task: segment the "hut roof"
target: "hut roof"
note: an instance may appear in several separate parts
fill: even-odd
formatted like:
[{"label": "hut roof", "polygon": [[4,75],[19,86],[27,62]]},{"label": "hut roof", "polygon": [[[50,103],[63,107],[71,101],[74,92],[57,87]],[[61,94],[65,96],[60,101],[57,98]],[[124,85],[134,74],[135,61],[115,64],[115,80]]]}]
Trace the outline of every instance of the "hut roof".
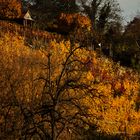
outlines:
[{"label": "hut roof", "polygon": [[29,9],[27,12],[23,14],[23,18],[26,20],[32,20],[33,21],[32,17],[31,16]]}]

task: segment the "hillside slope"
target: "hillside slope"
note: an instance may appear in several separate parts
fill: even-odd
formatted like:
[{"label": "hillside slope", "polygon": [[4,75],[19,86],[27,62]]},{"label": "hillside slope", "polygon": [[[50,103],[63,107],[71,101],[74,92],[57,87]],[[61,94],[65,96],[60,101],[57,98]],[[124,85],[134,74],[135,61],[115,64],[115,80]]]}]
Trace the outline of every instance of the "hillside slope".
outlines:
[{"label": "hillside slope", "polygon": [[[46,45],[39,37],[36,43],[40,46],[36,49],[26,46],[24,36],[21,36],[17,31],[17,35],[9,30],[1,33],[0,38],[0,116],[0,139],[12,139],[16,138],[18,139],[28,137],[30,138],[34,136],[39,137],[54,137],[50,134],[54,131],[58,139],[71,139],[69,132],[70,130],[72,135],[77,139],[81,137],[74,133],[75,131],[83,134],[81,136],[83,139],[97,137],[98,133],[105,135],[116,136],[124,138],[130,138],[134,137],[137,139],[140,132],[140,75],[136,72],[130,69],[122,67],[111,60],[99,55],[95,52],[81,47],[78,43],[71,43],[70,41],[60,40],[57,37],[55,38],[49,34],[50,38]],[[89,132],[92,126],[96,126],[97,128],[87,136],[83,135]],[[11,24],[8,23],[11,29]]]}]

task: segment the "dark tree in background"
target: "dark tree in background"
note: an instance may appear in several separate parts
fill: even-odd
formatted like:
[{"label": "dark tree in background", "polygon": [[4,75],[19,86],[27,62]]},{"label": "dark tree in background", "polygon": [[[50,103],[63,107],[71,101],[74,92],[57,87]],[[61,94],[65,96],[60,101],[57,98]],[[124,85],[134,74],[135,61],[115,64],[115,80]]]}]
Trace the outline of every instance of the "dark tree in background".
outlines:
[{"label": "dark tree in background", "polygon": [[58,11],[66,13],[75,13],[79,11],[79,8],[77,4],[76,5],[76,0],[56,0]]},{"label": "dark tree in background", "polygon": [[79,0],[80,6],[81,4],[82,10],[83,12],[88,15],[92,22],[93,28],[97,30],[100,30],[105,31],[107,26],[111,24],[112,22],[121,21],[121,12],[118,2],[114,0],[90,0],[88,3],[87,0]]},{"label": "dark tree in background", "polygon": [[131,54],[130,55],[129,59],[131,59],[132,66],[138,69],[140,68],[140,29],[139,31],[140,25],[140,17],[138,16],[134,17],[134,18],[130,23],[129,22],[125,29],[125,31],[123,35],[124,35],[124,48],[126,53],[127,51],[127,54]]},{"label": "dark tree in background", "polygon": [[79,8],[77,4],[76,5],[76,0],[34,0],[34,3],[36,7],[40,10],[46,10],[46,13],[49,9],[54,15],[54,13],[57,14],[63,12],[70,13],[74,13],[79,11]]},{"label": "dark tree in background", "polygon": [[[119,4],[116,0],[91,0],[87,2],[87,0],[79,0],[80,5],[83,13],[85,13],[90,19],[92,23],[93,31],[93,42],[94,48],[99,48],[99,46],[94,44],[101,44],[100,49],[105,54],[108,56],[114,57],[113,56],[114,52],[116,47],[115,47],[114,43],[115,45],[116,40],[118,40],[117,35],[121,35],[122,30],[122,21],[121,10]],[[118,31],[116,30],[118,27]]]}]

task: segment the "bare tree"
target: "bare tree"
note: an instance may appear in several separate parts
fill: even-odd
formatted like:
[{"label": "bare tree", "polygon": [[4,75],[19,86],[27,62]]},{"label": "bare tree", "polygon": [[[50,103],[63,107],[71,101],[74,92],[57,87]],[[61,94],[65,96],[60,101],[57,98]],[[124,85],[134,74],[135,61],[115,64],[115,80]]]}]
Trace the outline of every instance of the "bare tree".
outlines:
[{"label": "bare tree", "polygon": [[[80,127],[84,126],[84,124],[89,122],[84,121],[83,118],[88,117],[89,113],[88,115],[86,107],[82,102],[83,98],[89,94],[92,94],[92,89],[90,89],[89,85],[83,82],[82,79],[82,69],[86,66],[73,54],[79,49],[81,48],[78,47],[73,49],[68,53],[68,54],[66,58],[63,63],[61,63],[55,67],[51,60],[53,59],[51,54],[49,53],[46,54],[47,58],[47,65],[44,65],[46,70],[47,70],[46,75],[42,76],[41,76],[36,80],[43,81],[44,85],[43,87],[42,94],[41,105],[38,110],[38,113],[40,113],[43,119],[43,121],[47,121],[46,122],[48,129],[49,134],[52,140],[54,140],[59,139],[59,138],[64,131],[68,131],[72,132],[77,129],[74,129],[79,126]],[[60,69],[57,76],[54,79],[54,75],[55,69]]]},{"label": "bare tree", "polygon": [[[84,128],[85,123],[86,124],[90,125],[87,118],[91,115],[87,113],[87,106],[83,102],[83,98],[93,93],[92,89],[89,84],[83,81],[83,74],[86,64],[83,62],[74,54],[82,48],[71,46],[70,50],[65,54],[65,58],[59,60],[59,55],[57,57],[47,50],[50,50],[49,45],[48,47],[49,49],[43,50],[45,57],[43,61],[31,57],[31,58],[23,57],[22,61],[18,58],[19,61],[13,61],[16,67],[11,67],[3,61],[0,62],[1,68],[0,66],[1,71],[0,75],[1,79],[1,83],[0,87],[1,89],[0,100],[1,98],[0,109],[1,125],[0,129],[1,139],[26,139],[37,138],[43,140],[54,140],[61,139],[69,135],[74,135],[74,133],[78,133],[77,128]],[[34,69],[39,69],[38,74]],[[8,62],[10,64],[9,59]]]}]

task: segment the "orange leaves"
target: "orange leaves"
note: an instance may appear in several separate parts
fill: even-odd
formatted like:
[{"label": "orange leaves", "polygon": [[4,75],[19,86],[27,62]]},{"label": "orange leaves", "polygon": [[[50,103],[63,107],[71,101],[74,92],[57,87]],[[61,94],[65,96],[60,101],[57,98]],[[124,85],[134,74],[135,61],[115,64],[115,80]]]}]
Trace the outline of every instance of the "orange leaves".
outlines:
[{"label": "orange leaves", "polygon": [[2,8],[0,10],[0,14],[4,17],[13,18],[17,18],[21,16],[21,2],[18,0],[7,0],[9,1],[4,1],[0,3],[2,6]]},{"label": "orange leaves", "polygon": [[67,14],[61,13],[60,18],[60,20],[66,20],[64,21],[68,23],[68,25],[69,25],[73,23],[74,21],[74,16],[71,14]]},{"label": "orange leaves", "polygon": [[[9,93],[10,87],[9,83],[15,81],[17,82],[16,89],[16,93],[18,100],[29,103],[36,99],[38,100],[42,98],[43,87],[48,76],[50,73],[51,87],[51,92],[55,91],[57,87],[56,85],[63,69],[65,71],[62,75],[60,84],[63,91],[63,99],[67,99],[69,97],[75,98],[79,95],[84,95],[84,98],[80,98],[79,103],[87,107],[87,113],[91,115],[86,119],[91,123],[96,123],[98,126],[100,131],[111,134],[120,133],[124,133],[126,130],[128,134],[133,134],[138,132],[140,128],[139,126],[140,122],[140,111],[136,110],[135,111],[136,105],[135,101],[139,99],[139,89],[140,85],[139,78],[139,74],[135,73],[131,70],[122,67],[118,64],[115,64],[110,60],[104,57],[98,57],[94,51],[90,51],[83,48],[79,48],[78,42],[73,45],[70,41],[58,41],[54,39],[47,44],[43,44],[43,48],[37,49],[30,49],[29,47],[25,46],[22,37],[16,36],[9,34],[5,34],[5,36],[1,37],[0,44],[0,51],[1,55],[0,64],[5,71],[0,71],[0,80],[3,80],[5,75],[7,76],[12,75],[2,86],[7,85],[2,89],[7,89],[2,91],[3,92]],[[81,83],[88,86],[88,91],[83,90],[69,89],[69,87],[75,86],[75,79],[78,80],[78,84]],[[74,113],[78,110],[73,109],[73,106],[67,106],[63,109],[70,114]],[[67,63],[69,65],[65,65],[66,61],[68,57],[75,48],[75,50],[71,57]],[[42,119],[40,115],[35,117],[36,123]],[[68,88],[63,88],[63,85],[67,82],[67,78],[71,79],[66,83]],[[40,78],[44,77],[44,81],[35,80]],[[48,70],[51,66],[50,72],[49,74]],[[84,129],[88,129],[87,125]],[[86,92],[86,95],[83,94]]]},{"label": "orange leaves", "polygon": [[[33,89],[31,80],[36,79],[39,73],[40,73],[39,69],[39,62],[42,61],[43,61],[42,52],[38,51],[39,52],[33,51],[31,49],[24,45],[24,41],[23,41],[22,37],[12,36],[14,35],[9,34],[5,34],[5,36],[1,37],[0,44],[1,57],[0,64],[4,66],[3,67],[1,70],[0,77],[3,82],[6,81],[7,85],[3,85],[3,92],[5,92],[5,95],[10,89],[10,84],[15,85],[16,90],[15,91],[17,98],[18,99],[22,101],[31,101],[31,98],[33,90],[34,90],[34,96],[36,96],[36,94],[40,94],[41,90],[42,89],[38,87],[42,87],[42,83],[41,83],[35,86],[37,87]],[[7,82],[7,78],[9,79]],[[36,63],[36,65],[33,64]],[[2,76],[3,74],[3,78]]]},{"label": "orange leaves", "polygon": [[[123,96],[124,97],[117,98],[112,100],[112,103],[110,108],[109,108],[105,111],[103,116],[104,120],[99,121],[99,123],[101,130],[110,134],[120,133],[124,133],[126,131],[127,134],[132,135],[130,134],[134,134],[139,131],[138,130],[140,121],[140,113],[135,111],[133,107],[134,102],[128,100]],[[124,131],[124,127],[126,127],[126,130],[125,129]]]},{"label": "orange leaves", "polygon": [[66,24],[70,25],[75,24],[75,27],[78,27],[81,28],[79,27],[86,28],[89,30],[91,29],[91,22],[89,18],[83,15],[75,13],[76,14],[67,14],[61,13],[60,18],[58,19],[65,21]]},{"label": "orange leaves", "polygon": [[90,80],[94,80],[93,77],[92,73],[90,72],[91,71],[87,72],[87,80],[92,81]]},{"label": "orange leaves", "polygon": [[87,80],[86,78],[84,79],[88,84],[90,80],[90,86],[94,89],[93,96],[87,98],[83,101],[84,103],[89,105],[89,110],[88,110],[93,116],[94,117],[90,119],[94,124],[94,120],[95,116],[100,119],[95,120],[97,124],[98,122],[99,129],[102,133],[103,132],[111,134],[124,133],[124,127],[126,127],[127,131],[126,133],[130,134],[134,134],[138,132],[140,121],[140,113],[135,110],[136,99],[137,99],[139,91],[140,86],[138,73],[135,73],[131,70],[122,67],[118,64],[114,64],[108,59],[101,57],[100,58],[95,55],[93,55],[90,52],[90,56],[92,56],[90,60],[91,61],[90,65],[85,65],[89,68],[87,72]]}]

